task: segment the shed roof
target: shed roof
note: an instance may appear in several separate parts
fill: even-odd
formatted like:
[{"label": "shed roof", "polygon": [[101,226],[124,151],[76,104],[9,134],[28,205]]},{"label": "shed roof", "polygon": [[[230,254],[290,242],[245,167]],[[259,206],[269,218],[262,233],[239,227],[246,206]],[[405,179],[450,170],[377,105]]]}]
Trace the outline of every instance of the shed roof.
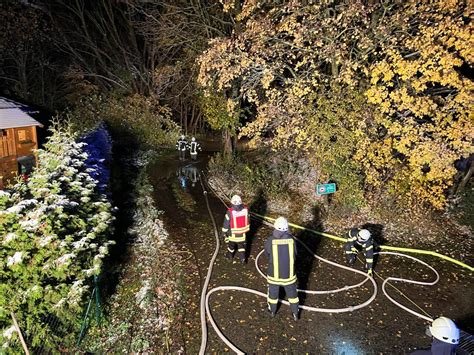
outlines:
[{"label": "shed roof", "polygon": [[33,110],[27,106],[8,99],[0,96],[0,129],[16,128],[20,127],[39,126],[43,125],[37,121],[27,114],[27,112],[32,112]]}]

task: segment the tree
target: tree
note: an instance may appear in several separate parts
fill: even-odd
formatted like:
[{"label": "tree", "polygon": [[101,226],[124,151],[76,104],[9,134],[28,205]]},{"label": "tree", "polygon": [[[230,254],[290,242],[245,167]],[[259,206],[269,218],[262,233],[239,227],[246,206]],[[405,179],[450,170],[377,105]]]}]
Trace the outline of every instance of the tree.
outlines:
[{"label": "tree", "polygon": [[0,86],[10,95],[42,105],[48,105],[57,99],[55,92],[58,87],[54,79],[58,74],[57,69],[61,63],[56,59],[57,55],[51,42],[51,26],[46,15],[41,11],[35,8],[27,7],[12,2],[0,3]]},{"label": "tree", "polygon": [[235,113],[233,109],[229,112],[227,108],[228,100],[217,94],[208,94],[201,97],[201,108],[204,114],[205,119],[212,129],[222,131],[224,143],[224,153],[228,155],[233,153],[233,145],[232,138],[235,137],[240,123],[240,112]]},{"label": "tree", "polygon": [[472,15],[472,10],[461,2],[452,1],[432,4],[410,4],[405,7],[405,15],[409,24],[405,30],[392,37],[393,45],[385,52],[386,56],[370,68],[370,86],[367,91],[368,101],[376,106],[378,113],[374,123],[382,133],[379,140],[364,142],[365,154],[362,150],[356,158],[366,166],[368,182],[376,186],[387,183],[391,188],[416,201],[426,201],[440,209],[446,204],[446,192],[453,183],[456,172],[454,162],[461,157],[467,158],[474,152],[473,97],[474,84],[467,72],[474,62],[472,50],[474,28],[469,19]]},{"label": "tree", "polygon": [[[314,152],[327,156],[322,147],[339,152],[345,161],[354,160],[360,179],[377,188],[389,186],[395,195],[418,197],[411,203],[424,202],[436,207],[444,206],[446,190],[453,181],[455,159],[472,154],[469,144],[472,140],[472,81],[467,74],[471,66],[472,26],[469,21],[471,10],[463,1],[454,1],[433,4],[370,2],[332,2],[314,4],[303,1],[281,2],[265,2],[249,0],[241,3],[240,11],[235,17],[241,27],[230,36],[213,39],[208,50],[199,57],[200,71],[198,80],[207,93],[218,92],[229,100],[227,107],[230,116],[245,106],[253,112],[252,119],[240,128],[239,134],[251,137],[253,146],[269,146],[278,151],[301,147],[301,154],[311,158]],[[315,162],[323,175],[343,175],[345,164],[322,164]],[[234,1],[223,1],[225,7],[234,12],[239,11]],[[366,92],[367,101],[361,100],[362,92]]]}]

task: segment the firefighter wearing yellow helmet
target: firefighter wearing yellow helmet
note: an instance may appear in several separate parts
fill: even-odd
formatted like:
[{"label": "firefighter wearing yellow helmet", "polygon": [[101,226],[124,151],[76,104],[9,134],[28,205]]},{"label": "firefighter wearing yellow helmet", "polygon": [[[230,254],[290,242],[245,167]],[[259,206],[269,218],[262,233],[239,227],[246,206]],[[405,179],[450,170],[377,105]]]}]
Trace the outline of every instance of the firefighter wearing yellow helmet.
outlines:
[{"label": "firefighter wearing yellow helmet", "polygon": [[250,224],[248,207],[242,203],[241,197],[235,194],[231,199],[231,207],[227,209],[224,219],[222,231],[225,237],[225,242],[227,245],[227,251],[225,255],[227,259],[232,259],[236,250],[241,262],[245,264],[246,244],[246,232],[248,232],[250,228]]}]

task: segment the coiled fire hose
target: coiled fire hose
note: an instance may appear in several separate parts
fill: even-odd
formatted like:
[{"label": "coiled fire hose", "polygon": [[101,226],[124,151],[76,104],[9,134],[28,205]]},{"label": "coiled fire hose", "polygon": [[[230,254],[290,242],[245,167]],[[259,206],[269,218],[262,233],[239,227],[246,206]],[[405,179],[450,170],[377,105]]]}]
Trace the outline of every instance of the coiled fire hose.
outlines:
[{"label": "coiled fire hose", "polygon": [[[217,291],[240,291],[255,294],[266,298],[267,294],[253,289],[236,286],[219,286],[214,288],[207,292],[209,281],[212,274],[212,269],[220,247],[219,234],[217,226],[208,202],[207,192],[202,181],[202,174],[200,182],[203,189],[207,207],[213,224],[214,233],[216,238],[216,249],[210,262],[206,279],[203,288],[201,296],[201,314],[202,338],[200,354],[204,354],[207,342],[207,326],[205,320],[206,313],[210,323],[218,336],[230,349],[239,354],[245,354],[237,347],[221,332],[212,315],[210,307],[210,296]],[[367,306],[376,298],[377,292],[377,285],[373,277],[369,277],[363,272],[334,262],[321,257],[311,251],[309,247],[300,240],[295,238],[298,242],[312,254],[317,259],[328,264],[353,272],[357,273],[365,277],[360,283],[332,290],[319,291],[298,289],[298,292],[302,292],[310,294],[327,294],[345,291],[362,286],[369,280],[373,283],[373,292],[370,298],[359,305],[333,309],[314,307],[303,305],[298,306],[301,308],[309,311],[331,313],[339,313],[350,312]],[[373,254],[382,254],[398,256],[411,259],[429,268],[436,276],[435,281],[422,281],[393,277],[389,277],[384,279],[378,275],[383,281],[381,288],[385,296],[394,304],[408,312],[427,321],[432,322],[433,318],[418,306],[399,290],[397,289],[402,295],[418,307],[425,315],[417,312],[407,307],[396,301],[390,296],[386,290],[386,285],[391,281],[396,281],[420,285],[435,285],[439,280],[439,273],[430,265],[414,257],[404,254],[393,252],[379,252]],[[253,218],[258,218],[271,227],[272,225],[266,220],[274,220],[271,218],[252,213],[251,214]],[[266,276],[259,267],[258,262],[260,257],[264,251],[263,249],[256,257],[255,264],[257,270],[265,279]],[[207,185],[214,195],[220,199],[223,204],[227,206],[225,202],[212,188],[207,182]],[[317,234],[325,234],[337,240],[345,241],[345,239],[320,232]],[[289,302],[282,300],[278,300],[288,306]],[[463,266],[468,266],[460,262],[457,262]],[[299,229],[305,229],[298,225]],[[394,287],[391,283],[390,286]]]}]

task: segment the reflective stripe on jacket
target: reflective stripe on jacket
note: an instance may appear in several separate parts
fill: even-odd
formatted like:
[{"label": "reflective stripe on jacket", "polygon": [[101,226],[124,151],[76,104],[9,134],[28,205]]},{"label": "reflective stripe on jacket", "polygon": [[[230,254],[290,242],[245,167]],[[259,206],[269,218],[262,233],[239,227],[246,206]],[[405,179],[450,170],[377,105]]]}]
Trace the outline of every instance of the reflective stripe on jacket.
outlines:
[{"label": "reflective stripe on jacket", "polygon": [[228,209],[230,220],[230,225],[231,233],[234,234],[241,234],[249,231],[249,227],[248,208],[244,205],[242,210],[238,211],[231,208]]},{"label": "reflective stripe on jacket", "polygon": [[179,139],[176,144],[176,146],[177,150],[184,151],[187,149],[188,144],[186,139]]},{"label": "reflective stripe on jacket", "polygon": [[373,250],[374,246],[373,242],[373,238],[371,237],[365,242],[359,242],[357,237],[360,229],[354,228],[348,231],[348,238],[345,246],[346,254],[357,254],[357,250],[356,245],[362,246],[366,260],[366,265],[367,269],[372,269],[373,263]]},{"label": "reflective stripe on jacket", "polygon": [[195,142],[191,142],[189,145],[190,154],[194,154],[193,155],[198,153],[198,150],[201,151],[201,148],[199,143]]},{"label": "reflective stripe on jacket", "polygon": [[267,279],[268,283],[284,286],[289,285],[297,281],[295,267],[296,248],[294,238],[287,232],[283,232],[275,230],[270,238],[265,242],[265,251],[269,260],[267,275]]},{"label": "reflective stripe on jacket", "polygon": [[228,236],[228,241],[240,243],[245,242],[246,238],[245,232],[249,231],[250,227],[249,222],[248,212],[248,208],[243,205],[239,205],[228,209],[225,216],[222,229],[222,232]]}]

